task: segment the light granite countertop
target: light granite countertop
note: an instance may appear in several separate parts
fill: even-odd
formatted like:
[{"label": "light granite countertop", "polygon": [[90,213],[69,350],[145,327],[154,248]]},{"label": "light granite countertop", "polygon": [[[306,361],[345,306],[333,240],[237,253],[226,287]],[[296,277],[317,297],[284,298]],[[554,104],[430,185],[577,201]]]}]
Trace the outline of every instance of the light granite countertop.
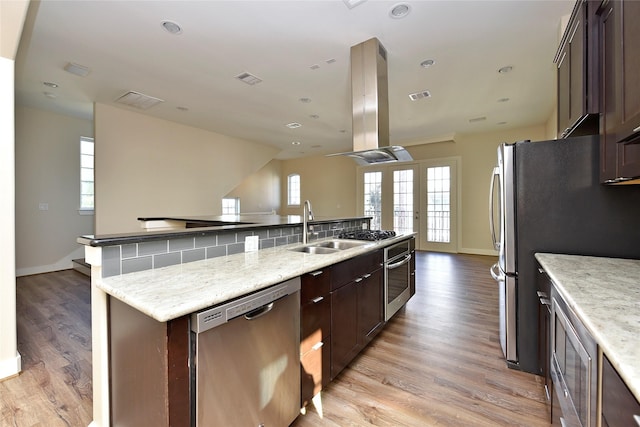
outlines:
[{"label": "light granite countertop", "polygon": [[294,244],[281,246],[165,267],[94,280],[93,284],[108,294],[117,298],[158,321],[163,322],[204,309],[259,290],[303,274],[321,269],[338,262],[405,240],[415,234],[404,234],[388,239],[375,242],[367,242],[365,245],[328,254],[311,254],[289,250],[304,245]]},{"label": "light granite countertop", "polygon": [[578,315],[634,395],[640,402],[640,260],[636,260],[538,253],[535,256],[574,312]]}]

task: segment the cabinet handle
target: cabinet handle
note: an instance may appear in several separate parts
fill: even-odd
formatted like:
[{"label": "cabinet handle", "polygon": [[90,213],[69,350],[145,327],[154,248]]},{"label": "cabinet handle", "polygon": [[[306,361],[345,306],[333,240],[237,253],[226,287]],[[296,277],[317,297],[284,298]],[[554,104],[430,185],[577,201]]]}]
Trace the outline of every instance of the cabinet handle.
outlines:
[{"label": "cabinet handle", "polygon": [[542,268],[540,267],[539,266],[538,271],[540,274],[544,274],[545,272],[546,271]]},{"label": "cabinet handle", "polygon": [[321,341],[317,343],[312,346],[312,350],[316,351],[322,347],[323,346],[323,342]]},{"label": "cabinet handle", "polygon": [[634,420],[639,427],[640,427],[640,415],[635,415],[633,416]]},{"label": "cabinet handle", "polygon": [[370,274],[365,274],[363,277],[362,275],[363,279],[367,279],[372,275]]},{"label": "cabinet handle", "polygon": [[537,291],[537,296],[540,298],[548,298],[548,296],[545,292],[541,291]]},{"label": "cabinet handle", "polygon": [[319,271],[310,272],[309,274],[312,276],[316,277],[324,273],[323,272],[322,270],[317,270]]},{"label": "cabinet handle", "polygon": [[540,302],[542,305],[549,306],[551,305],[551,301],[547,298],[540,298]]},{"label": "cabinet handle", "polygon": [[358,277],[360,278],[356,278],[355,281],[357,283],[361,282],[363,279],[362,277]]},{"label": "cabinet handle", "polygon": [[639,126],[635,128],[633,130],[634,133],[640,131],[640,126]]},{"label": "cabinet handle", "polygon": [[320,297],[313,298],[312,301],[313,303],[317,303],[323,300],[325,298],[322,296],[318,296]]}]

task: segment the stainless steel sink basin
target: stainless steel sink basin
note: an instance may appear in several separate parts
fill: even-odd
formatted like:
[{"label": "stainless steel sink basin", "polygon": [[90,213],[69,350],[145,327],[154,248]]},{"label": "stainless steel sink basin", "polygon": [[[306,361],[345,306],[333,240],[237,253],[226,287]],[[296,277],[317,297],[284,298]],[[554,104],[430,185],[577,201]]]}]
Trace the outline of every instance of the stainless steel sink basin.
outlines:
[{"label": "stainless steel sink basin", "polygon": [[306,253],[315,254],[329,254],[338,252],[340,250],[331,248],[319,246],[311,245],[313,246],[305,246],[289,249],[292,251],[302,252]]},{"label": "stainless steel sink basin", "polygon": [[349,240],[329,240],[331,241],[320,242],[315,245],[318,246],[328,248],[332,248],[340,250],[348,249],[356,247],[363,246],[370,242],[357,241]]},{"label": "stainless steel sink basin", "polygon": [[371,242],[347,240],[329,240],[290,249],[292,251],[314,254],[326,254],[335,253],[339,251],[366,245]]}]

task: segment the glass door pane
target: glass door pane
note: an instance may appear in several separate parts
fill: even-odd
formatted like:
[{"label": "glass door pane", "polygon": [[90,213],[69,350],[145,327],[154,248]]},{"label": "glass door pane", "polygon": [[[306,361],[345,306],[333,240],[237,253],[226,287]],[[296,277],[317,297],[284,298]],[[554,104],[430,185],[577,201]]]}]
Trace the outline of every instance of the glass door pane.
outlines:
[{"label": "glass door pane", "polygon": [[450,187],[450,166],[444,166],[440,167],[427,167],[427,242],[449,243],[451,236],[451,224]]},{"label": "glass door pane", "polygon": [[372,217],[370,229],[374,230],[381,230],[382,202],[382,172],[377,171],[375,172],[364,172],[364,215]]},{"label": "glass door pane", "polygon": [[394,202],[393,211],[394,231],[399,234],[402,233],[410,233],[414,231],[414,226],[413,222],[414,214],[414,178],[413,169],[408,169],[404,170],[395,170],[393,174],[393,186]]}]

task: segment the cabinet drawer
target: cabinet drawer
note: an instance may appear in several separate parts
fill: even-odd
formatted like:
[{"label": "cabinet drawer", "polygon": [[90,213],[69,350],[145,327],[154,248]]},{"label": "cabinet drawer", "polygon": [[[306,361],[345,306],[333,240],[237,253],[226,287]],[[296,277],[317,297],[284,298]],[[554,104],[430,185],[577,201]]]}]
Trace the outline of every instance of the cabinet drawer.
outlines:
[{"label": "cabinet drawer", "polygon": [[310,347],[330,334],[331,320],[331,303],[330,296],[328,295],[316,303],[309,303],[301,307],[301,354],[304,354]]},{"label": "cabinet drawer", "polygon": [[326,267],[326,268],[305,274],[301,277],[301,305],[304,305],[319,297],[324,296],[329,294],[331,285],[331,267]]},{"label": "cabinet drawer", "polygon": [[[638,421],[640,418],[640,404],[636,399],[605,356],[603,358],[602,389],[602,411],[603,425],[607,425],[610,427],[624,427],[639,426]],[[639,419],[634,419],[635,415]]]},{"label": "cabinet drawer", "polygon": [[329,383],[330,379],[330,337],[326,337],[326,339],[317,343],[317,345],[301,356],[301,408],[310,402],[312,397],[318,393],[321,389]]},{"label": "cabinet drawer", "polygon": [[331,290],[337,289],[358,278],[370,273],[375,270],[381,268],[383,261],[383,250],[379,250],[375,252],[362,255],[342,262],[334,265],[332,268],[332,277]]}]

